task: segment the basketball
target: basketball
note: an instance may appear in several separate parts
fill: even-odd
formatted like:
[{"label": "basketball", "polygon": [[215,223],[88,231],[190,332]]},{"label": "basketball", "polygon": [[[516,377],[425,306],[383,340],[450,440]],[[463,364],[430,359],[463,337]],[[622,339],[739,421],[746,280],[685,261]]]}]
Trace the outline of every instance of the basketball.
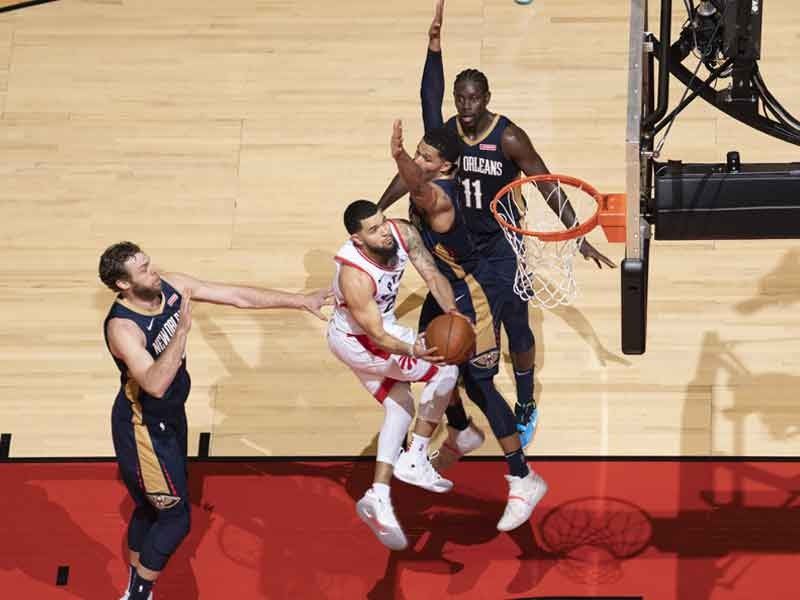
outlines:
[{"label": "basketball", "polygon": [[425,330],[426,347],[431,348],[435,346],[438,350],[437,354],[443,356],[446,363],[458,365],[470,358],[474,351],[475,341],[475,332],[470,322],[465,318],[449,314],[444,314],[433,319]]}]

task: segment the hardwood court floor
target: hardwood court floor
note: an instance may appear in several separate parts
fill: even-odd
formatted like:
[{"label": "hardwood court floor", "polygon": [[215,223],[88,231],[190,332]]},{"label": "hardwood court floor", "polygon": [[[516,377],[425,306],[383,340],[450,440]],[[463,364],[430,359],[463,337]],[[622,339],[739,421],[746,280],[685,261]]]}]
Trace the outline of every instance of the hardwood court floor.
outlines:
[{"label": "hardwood court floor", "polygon": [[[394,172],[387,148],[393,118],[403,118],[409,148],[421,133],[418,88],[432,8],[428,0],[400,4],[347,0],[340,2],[175,0],[170,2],[58,2],[0,15],[0,309],[0,430],[13,433],[12,456],[110,455],[109,412],[118,378],[102,342],[101,323],[112,297],[96,279],[97,258],[106,245],[125,238],[138,241],[162,267],[207,278],[298,290],[329,285],[332,256],[345,237],[340,216],[346,203],[358,197],[377,198]],[[537,341],[537,383],[542,411],[536,454],[797,454],[800,419],[795,392],[800,375],[799,246],[793,241],[759,243],[654,243],[652,258],[648,354],[624,358],[619,349],[619,274],[578,262],[581,295],[573,307],[531,314]],[[610,192],[623,190],[628,2],[540,0],[525,9],[508,0],[466,0],[447,4],[443,55],[448,83],[463,67],[479,67],[487,73],[493,92],[491,108],[508,115],[528,131],[551,171],[575,174]],[[198,304],[188,351],[194,387],[188,407],[193,434],[211,430],[213,454],[347,455],[361,452],[378,428],[382,412],[325,347],[324,324],[307,315],[288,312],[255,313]],[[698,103],[681,116],[665,147],[664,157],[695,161],[723,161],[726,151],[738,148],[744,161],[791,161],[797,148],[761,136]],[[762,70],[773,93],[797,114],[800,76],[794,66],[800,21],[789,0],[771,0],[765,13]],[[402,321],[414,325],[422,295],[420,279],[412,272],[404,279]],[[624,249],[590,237],[601,250],[618,262]],[[498,384],[513,399],[509,364],[504,361]],[[684,19],[676,2],[674,32]],[[404,202],[390,211],[402,217]],[[674,102],[682,90],[673,80]]]}]

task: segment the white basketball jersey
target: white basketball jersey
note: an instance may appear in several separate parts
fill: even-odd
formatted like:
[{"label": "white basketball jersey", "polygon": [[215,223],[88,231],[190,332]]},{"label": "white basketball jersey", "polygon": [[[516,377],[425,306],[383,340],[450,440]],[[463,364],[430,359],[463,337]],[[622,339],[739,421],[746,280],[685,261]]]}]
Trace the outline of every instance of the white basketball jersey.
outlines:
[{"label": "white basketball jersey", "polygon": [[395,323],[396,319],[394,311],[401,278],[409,258],[406,245],[395,223],[390,220],[390,228],[398,246],[396,261],[390,266],[383,266],[368,258],[350,239],[341,247],[334,258],[336,265],[336,271],[333,282],[333,287],[335,298],[335,307],[331,324],[343,332],[353,334],[363,334],[364,332],[351,316],[339,285],[339,275],[342,265],[348,265],[356,268],[368,274],[373,282],[373,295],[383,319],[384,326]]}]

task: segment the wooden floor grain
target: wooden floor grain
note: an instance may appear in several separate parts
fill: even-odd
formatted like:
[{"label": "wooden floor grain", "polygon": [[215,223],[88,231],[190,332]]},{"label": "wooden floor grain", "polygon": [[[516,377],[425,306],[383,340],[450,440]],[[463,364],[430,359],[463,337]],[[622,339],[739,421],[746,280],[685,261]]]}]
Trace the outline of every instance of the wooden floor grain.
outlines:
[{"label": "wooden floor grain", "polygon": [[[419,82],[432,8],[430,0],[397,3],[264,0],[263,2],[58,2],[0,15],[0,398],[0,430],[13,433],[12,456],[110,455],[109,415],[118,377],[102,341],[101,323],[112,297],[96,279],[97,258],[108,244],[127,238],[138,242],[166,269],[184,271],[203,278],[299,290],[329,285],[333,254],[345,237],[340,215],[349,200],[378,197],[394,171],[388,148],[392,119],[403,118],[409,145],[420,135]],[[579,262],[580,296],[573,307],[530,313],[537,342],[537,382],[542,421],[532,454],[796,454],[800,449],[799,354],[800,246],[796,241],[678,243],[654,242],[652,253],[648,353],[637,358],[620,354],[619,274]],[[504,0],[466,0],[446,6],[444,57],[448,86],[459,69],[478,66],[490,77],[493,109],[508,115],[527,131],[551,170],[580,176],[605,191],[623,191],[628,3],[584,0],[538,0],[529,8]],[[195,450],[197,432],[211,431],[213,454],[344,455],[368,452],[382,417],[378,406],[326,349],[323,323],[294,312],[249,312],[197,304],[188,350],[194,385],[188,408]],[[664,158],[721,162],[728,150],[739,149],[743,161],[796,161],[797,148],[750,130],[700,103],[681,114],[664,148]],[[800,75],[794,67],[800,20],[790,0],[772,0],[764,17],[762,72],[775,95],[796,113],[800,112]],[[402,322],[414,325],[423,293],[418,276],[408,273],[401,297]],[[497,383],[510,400],[514,397],[510,365],[505,359]],[[624,247],[608,245],[597,232],[590,239],[617,262]],[[673,103],[681,96],[680,84],[673,79]],[[674,32],[684,19],[676,5]],[[404,202],[389,212],[404,215]],[[491,441],[483,452],[499,451]]]}]

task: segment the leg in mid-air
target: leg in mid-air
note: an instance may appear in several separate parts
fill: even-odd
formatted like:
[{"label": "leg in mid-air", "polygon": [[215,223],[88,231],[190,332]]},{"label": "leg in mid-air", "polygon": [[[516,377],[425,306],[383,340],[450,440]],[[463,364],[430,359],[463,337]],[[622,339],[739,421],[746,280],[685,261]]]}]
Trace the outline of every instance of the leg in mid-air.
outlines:
[{"label": "leg in mid-air", "polygon": [[546,482],[529,468],[521,443],[514,414],[506,401],[494,385],[492,370],[470,364],[463,369],[465,388],[470,399],[479,406],[489,422],[492,431],[503,451],[509,472],[505,477],[509,486],[508,500],[503,515],[497,525],[500,531],[510,531],[528,521],[535,507],[548,489]]},{"label": "leg in mid-air", "polygon": [[[431,364],[424,360],[402,355],[389,355],[373,348],[366,339],[343,334],[331,326],[328,337],[329,345],[334,354],[352,369],[364,386],[384,408],[384,418],[378,438],[378,449],[373,483],[356,505],[357,514],[369,526],[381,543],[393,550],[401,550],[407,547],[408,541],[395,514],[391,496],[392,475],[405,482],[439,493],[448,492],[452,487],[452,482],[441,477],[431,464],[427,454],[430,437],[441,420],[458,378],[458,370],[455,366]],[[417,419],[408,451],[402,451],[414,414],[414,400],[410,387],[411,382],[424,382]],[[400,339],[414,340],[416,335],[410,330],[396,326],[390,329]]]},{"label": "leg in mid-air", "polygon": [[527,447],[532,440],[538,423],[538,411],[535,399],[534,389],[535,339],[529,322],[528,303],[515,295],[503,306],[500,319],[508,337],[510,354],[513,368],[517,397],[514,410],[517,427],[523,448]]}]

